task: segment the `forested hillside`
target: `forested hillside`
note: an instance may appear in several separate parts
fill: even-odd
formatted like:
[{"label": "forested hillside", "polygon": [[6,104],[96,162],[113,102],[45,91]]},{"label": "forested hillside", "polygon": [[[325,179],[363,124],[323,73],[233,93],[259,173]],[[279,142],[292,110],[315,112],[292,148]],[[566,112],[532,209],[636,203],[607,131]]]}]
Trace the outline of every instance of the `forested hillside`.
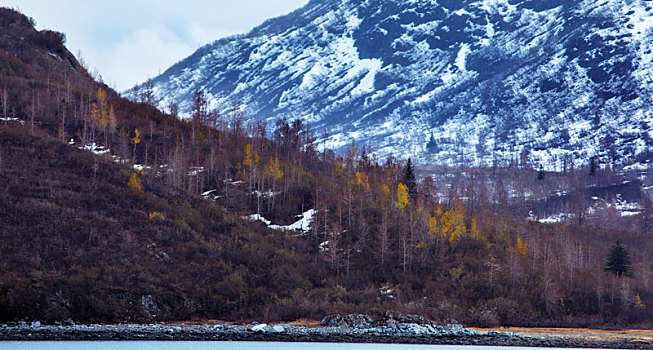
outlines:
[{"label": "forested hillside", "polygon": [[[64,34],[34,30],[33,21],[12,9],[0,9],[0,240],[0,320],[35,319],[46,321],[102,322],[223,319],[294,320],[348,312],[375,313],[386,311],[420,315],[444,322],[453,319],[471,325],[651,325],[653,302],[649,224],[609,225],[582,219],[550,225],[525,219],[520,210],[525,201],[508,189],[521,187],[523,194],[565,180],[590,193],[601,185],[590,169],[576,169],[564,175],[509,168],[484,169],[498,182],[476,181],[475,169],[463,169],[454,178],[426,169],[414,169],[410,162],[375,158],[354,145],[338,155],[315,142],[311,130],[299,121],[280,119],[273,125],[250,123],[238,107],[225,111],[209,110],[205,93],[196,92],[191,102],[194,117],[184,122],[151,106],[146,95],[142,103],[129,102],[90,75],[64,47]],[[621,274],[605,267],[609,250],[619,238],[630,259]]]}]

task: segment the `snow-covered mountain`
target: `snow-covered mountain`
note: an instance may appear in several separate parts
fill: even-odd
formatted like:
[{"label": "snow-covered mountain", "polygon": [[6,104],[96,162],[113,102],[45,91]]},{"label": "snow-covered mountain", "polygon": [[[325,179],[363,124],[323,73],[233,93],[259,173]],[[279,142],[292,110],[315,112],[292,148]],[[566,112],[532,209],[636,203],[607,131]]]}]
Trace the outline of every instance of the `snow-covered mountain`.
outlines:
[{"label": "snow-covered mountain", "polygon": [[580,164],[597,155],[604,161],[627,162],[636,157],[644,158],[653,147],[653,1],[639,0],[313,0],[304,7],[288,15],[267,21],[246,35],[224,38],[204,47],[154,79],[154,91],[163,109],[172,101],[179,103],[182,113],[189,113],[191,96],[198,89],[209,94],[212,106],[225,111],[238,100],[251,118],[272,121],[282,117],[307,121],[318,136],[328,133],[325,145],[338,149],[353,142],[370,147],[380,156],[413,157],[423,162],[482,164],[528,159],[532,166],[542,163],[551,170],[561,168],[565,158]]}]

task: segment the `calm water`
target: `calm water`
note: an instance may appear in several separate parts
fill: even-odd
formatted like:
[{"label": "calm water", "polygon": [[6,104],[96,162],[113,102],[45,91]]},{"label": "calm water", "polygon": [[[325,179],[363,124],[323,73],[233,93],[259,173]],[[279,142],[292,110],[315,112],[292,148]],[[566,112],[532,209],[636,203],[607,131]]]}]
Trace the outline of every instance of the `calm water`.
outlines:
[{"label": "calm water", "polygon": [[[520,347],[462,346],[438,345],[372,344],[315,343],[250,342],[227,342],[205,341],[0,341],[0,350],[56,350],[62,349],[69,350],[106,350],[110,349],[129,350],[236,350],[299,350],[303,349],[318,350],[342,350],[346,349],[377,350],[470,350],[474,349],[485,350],[495,349],[504,350],[518,350],[537,349],[539,348]],[[551,348],[548,350],[557,350]]]}]

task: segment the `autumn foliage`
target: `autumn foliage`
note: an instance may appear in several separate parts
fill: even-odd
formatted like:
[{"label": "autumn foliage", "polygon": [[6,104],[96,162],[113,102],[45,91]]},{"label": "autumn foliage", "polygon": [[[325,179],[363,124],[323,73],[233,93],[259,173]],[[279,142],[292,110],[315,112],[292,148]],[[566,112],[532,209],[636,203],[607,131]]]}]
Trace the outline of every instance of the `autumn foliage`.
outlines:
[{"label": "autumn foliage", "polygon": [[[522,188],[554,184],[554,173],[538,181],[536,174],[520,169],[463,169],[468,175],[447,176],[456,169],[432,169],[421,174],[402,160],[378,160],[366,149],[352,145],[340,154],[322,147],[308,125],[299,120],[280,119],[273,125],[246,122],[238,105],[226,111],[210,111],[202,93],[194,93],[192,121],[179,121],[175,107],[163,113],[146,102],[129,102],[79,68],[42,57],[34,50],[10,71],[0,69],[0,88],[7,87],[6,112],[25,123],[0,123],[0,265],[6,273],[0,274],[0,321],[28,318],[52,322],[69,318],[86,322],[221,319],[290,320],[300,318],[320,318],[329,313],[388,311],[417,314],[445,322],[453,318],[470,325],[576,325],[631,324],[651,322],[650,240],[636,229],[602,226],[583,222],[546,225],[524,219],[522,196],[510,194]],[[633,279],[603,271],[606,254],[618,235],[631,250]],[[293,224],[312,209],[312,221],[305,231],[272,230],[263,222],[243,218],[263,218],[279,226]],[[583,169],[556,179],[581,182],[587,176]],[[95,155],[87,150],[92,143],[107,152]],[[475,171],[491,180],[484,182],[468,174]]]}]

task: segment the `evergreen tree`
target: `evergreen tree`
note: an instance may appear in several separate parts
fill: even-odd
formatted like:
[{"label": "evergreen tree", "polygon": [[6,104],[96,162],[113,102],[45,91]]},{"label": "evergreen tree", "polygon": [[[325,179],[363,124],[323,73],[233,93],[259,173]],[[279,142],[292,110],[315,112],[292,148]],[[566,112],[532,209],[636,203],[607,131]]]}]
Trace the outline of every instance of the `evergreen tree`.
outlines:
[{"label": "evergreen tree", "polygon": [[614,273],[617,276],[632,276],[632,269],[631,262],[629,254],[628,249],[623,246],[619,240],[617,240],[616,244],[611,247],[609,254],[606,261],[605,271]]},{"label": "evergreen tree", "polygon": [[589,174],[591,176],[595,176],[596,174],[596,157],[592,157],[590,161],[590,165]]},{"label": "evergreen tree", "polygon": [[545,178],[545,174],[544,169],[542,164],[540,164],[539,168],[538,175],[537,179],[539,180],[543,180]]},{"label": "evergreen tree", "polygon": [[417,198],[418,193],[417,184],[415,179],[414,170],[411,159],[409,158],[406,165],[404,169],[404,177],[403,182],[408,189],[408,193],[411,199],[414,200]]}]

